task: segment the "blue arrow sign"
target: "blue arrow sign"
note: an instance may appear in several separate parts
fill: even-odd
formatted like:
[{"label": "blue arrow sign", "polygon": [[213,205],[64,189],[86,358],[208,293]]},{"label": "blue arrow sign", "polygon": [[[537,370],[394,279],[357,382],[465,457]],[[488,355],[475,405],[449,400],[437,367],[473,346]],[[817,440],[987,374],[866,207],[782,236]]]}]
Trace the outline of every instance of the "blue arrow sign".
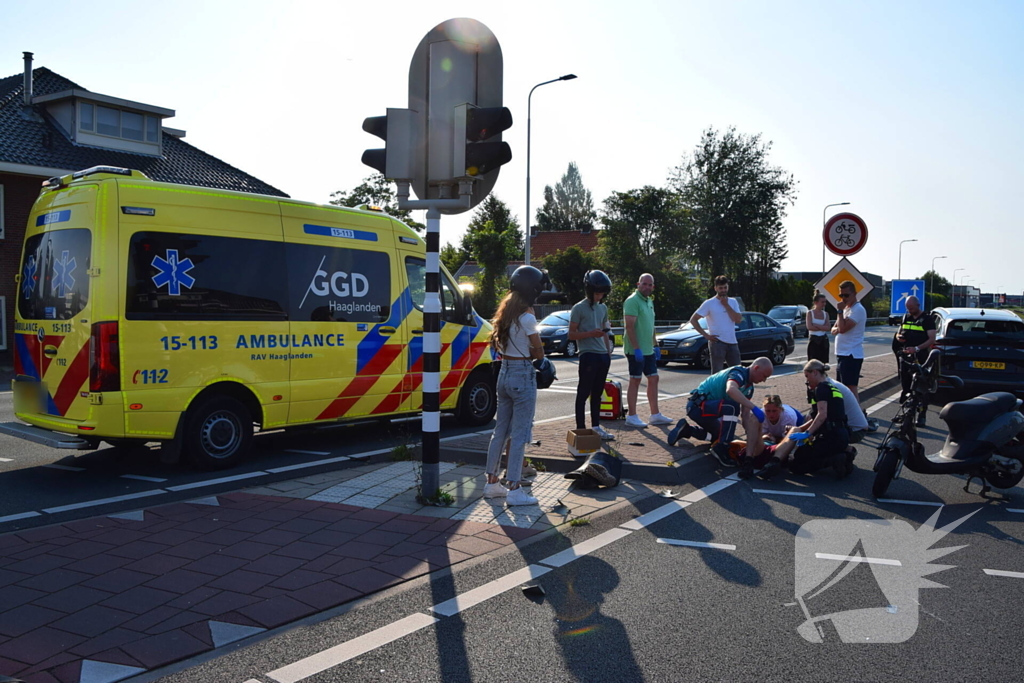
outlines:
[{"label": "blue arrow sign", "polygon": [[905,314],[907,311],[905,301],[911,296],[917,297],[922,303],[922,309],[924,305],[925,287],[925,280],[894,280],[892,283],[892,289],[890,313],[892,316]]}]

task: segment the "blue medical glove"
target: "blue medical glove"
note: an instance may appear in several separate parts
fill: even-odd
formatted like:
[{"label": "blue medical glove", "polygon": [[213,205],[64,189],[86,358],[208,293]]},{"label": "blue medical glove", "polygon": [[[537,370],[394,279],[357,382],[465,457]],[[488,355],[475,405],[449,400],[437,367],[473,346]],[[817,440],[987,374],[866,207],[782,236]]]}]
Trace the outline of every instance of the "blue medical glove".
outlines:
[{"label": "blue medical glove", "polygon": [[755,406],[750,410],[753,414],[758,420],[759,422],[763,423],[765,420],[765,414],[762,409]]},{"label": "blue medical glove", "polygon": [[654,354],[656,358],[656,360],[660,360],[662,357],[662,353],[660,347],[655,347],[654,350]]},{"label": "blue medical glove", "polygon": [[802,442],[810,437],[810,433],[806,432],[794,432],[789,434],[789,438],[793,441],[798,442]]},{"label": "blue medical glove", "polygon": [[634,349],[634,356],[637,362],[643,363],[644,357],[642,350],[638,349]]}]

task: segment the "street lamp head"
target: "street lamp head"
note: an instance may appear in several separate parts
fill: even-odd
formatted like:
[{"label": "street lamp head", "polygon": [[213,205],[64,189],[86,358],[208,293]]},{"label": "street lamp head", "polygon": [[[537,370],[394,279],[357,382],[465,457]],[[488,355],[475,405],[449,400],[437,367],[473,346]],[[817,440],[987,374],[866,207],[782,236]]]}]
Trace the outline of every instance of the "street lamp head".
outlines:
[{"label": "street lamp head", "polygon": [[837,205],[848,205],[851,203],[849,202],[842,202]]},{"label": "street lamp head", "polygon": [[577,78],[578,77],[574,74],[567,74],[562,76],[557,80],[563,81],[572,80]]}]

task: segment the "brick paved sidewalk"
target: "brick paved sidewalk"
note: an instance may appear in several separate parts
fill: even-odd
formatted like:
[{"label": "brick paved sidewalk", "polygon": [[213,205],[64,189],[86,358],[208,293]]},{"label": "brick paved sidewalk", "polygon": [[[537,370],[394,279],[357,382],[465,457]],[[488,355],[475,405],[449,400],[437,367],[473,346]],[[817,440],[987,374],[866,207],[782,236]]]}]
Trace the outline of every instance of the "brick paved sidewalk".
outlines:
[{"label": "brick paved sidewalk", "polygon": [[451,507],[426,507],[415,501],[415,462],[369,464],[273,484],[268,487],[24,531],[0,536],[0,673],[31,683],[109,683],[186,658],[325,610],[410,579],[505,547],[558,525],[626,500],[652,495],[651,489],[627,483],[615,489],[573,492],[562,476],[541,473],[531,487],[543,505],[506,508],[502,501],[482,500],[483,468],[444,463],[443,483],[456,500]]}]

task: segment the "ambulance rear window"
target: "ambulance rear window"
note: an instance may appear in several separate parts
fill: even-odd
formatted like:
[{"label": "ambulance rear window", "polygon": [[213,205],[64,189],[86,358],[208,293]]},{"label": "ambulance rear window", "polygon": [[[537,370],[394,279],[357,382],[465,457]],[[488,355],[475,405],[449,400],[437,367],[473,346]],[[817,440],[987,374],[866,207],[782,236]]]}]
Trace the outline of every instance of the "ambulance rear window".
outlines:
[{"label": "ambulance rear window", "polygon": [[88,302],[91,247],[91,232],[83,227],[61,230],[52,230],[32,236],[26,241],[18,295],[18,310],[22,318],[28,320],[64,320],[72,318],[84,309]]}]

